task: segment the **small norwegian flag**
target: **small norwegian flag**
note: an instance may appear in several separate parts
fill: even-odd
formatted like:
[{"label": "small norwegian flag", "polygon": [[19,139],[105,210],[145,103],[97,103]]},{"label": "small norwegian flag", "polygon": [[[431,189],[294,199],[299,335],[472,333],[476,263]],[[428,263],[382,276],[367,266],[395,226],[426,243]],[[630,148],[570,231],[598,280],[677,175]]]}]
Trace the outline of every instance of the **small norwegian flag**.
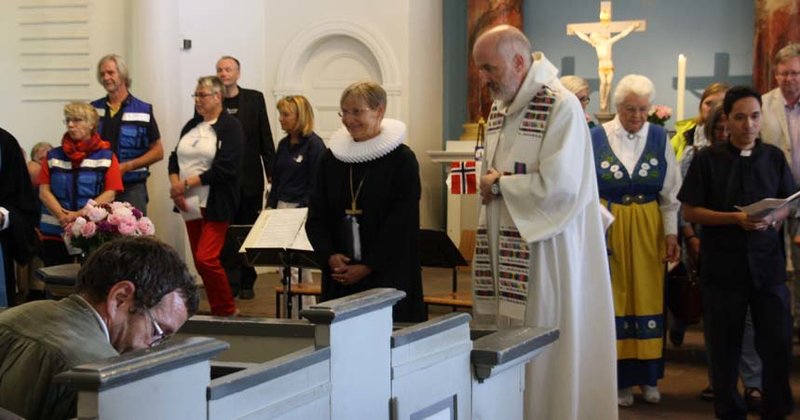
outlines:
[{"label": "small norwegian flag", "polygon": [[477,191],[477,182],[476,165],[475,161],[463,161],[461,162],[452,162],[450,176],[451,194],[475,194]]}]

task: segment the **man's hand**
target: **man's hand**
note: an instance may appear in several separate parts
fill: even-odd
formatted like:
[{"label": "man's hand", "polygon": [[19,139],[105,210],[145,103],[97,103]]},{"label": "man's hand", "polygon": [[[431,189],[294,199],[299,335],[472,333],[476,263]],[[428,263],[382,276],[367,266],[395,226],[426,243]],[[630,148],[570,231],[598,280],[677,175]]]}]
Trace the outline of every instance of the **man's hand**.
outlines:
[{"label": "man's hand", "polygon": [[765,231],[773,225],[771,224],[775,221],[773,215],[771,214],[761,218],[756,218],[749,216],[744,212],[738,212],[736,216],[737,218],[737,224],[743,229],[747,231]]},{"label": "man's hand", "polygon": [[486,174],[481,177],[479,187],[481,198],[484,205],[490,203],[495,196],[491,192],[491,186],[500,179],[501,174],[493,168],[489,168]]}]

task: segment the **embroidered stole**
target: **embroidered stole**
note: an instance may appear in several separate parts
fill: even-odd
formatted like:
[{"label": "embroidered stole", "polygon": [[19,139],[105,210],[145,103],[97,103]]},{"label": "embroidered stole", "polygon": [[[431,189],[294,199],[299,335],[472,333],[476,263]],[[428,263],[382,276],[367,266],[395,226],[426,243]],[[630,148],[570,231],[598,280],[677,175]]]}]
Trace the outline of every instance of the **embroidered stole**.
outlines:
[{"label": "embroidered stole", "polygon": [[[482,206],[476,237],[476,244],[473,260],[473,303],[477,314],[495,315],[499,314],[520,320],[524,319],[526,305],[528,298],[528,283],[531,270],[531,249],[522,237],[510,217],[504,217],[500,214],[508,212],[503,208],[499,212],[500,223],[497,254],[492,256],[489,236],[487,232],[486,206]],[[553,90],[543,85],[527,106],[514,138],[504,139],[508,141],[542,141],[546,132],[549,119],[557,95]],[[493,103],[486,129],[486,138],[493,140],[495,146],[491,156],[487,156],[487,164],[494,158],[505,117],[498,109],[498,104]],[[530,170],[530,165],[514,164],[513,174],[523,174]],[[501,167],[502,163],[498,163],[496,167]]]}]

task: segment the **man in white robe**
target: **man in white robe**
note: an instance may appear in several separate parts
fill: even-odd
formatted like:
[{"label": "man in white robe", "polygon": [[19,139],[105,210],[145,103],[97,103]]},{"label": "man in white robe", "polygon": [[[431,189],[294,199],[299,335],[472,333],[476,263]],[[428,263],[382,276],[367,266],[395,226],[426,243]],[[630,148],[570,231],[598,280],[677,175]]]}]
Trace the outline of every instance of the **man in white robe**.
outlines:
[{"label": "man in white robe", "polygon": [[474,261],[474,312],[479,320],[492,320],[500,327],[520,325],[558,327],[560,332],[559,340],[527,366],[525,419],[617,419],[617,396],[615,331],[611,288],[590,137],[579,102],[558,80],[557,70],[540,52],[532,53],[530,44],[522,32],[504,24],[486,32],[475,41],[473,56],[482,78],[495,99],[486,129],[487,149],[481,171],[480,189],[482,204]]}]

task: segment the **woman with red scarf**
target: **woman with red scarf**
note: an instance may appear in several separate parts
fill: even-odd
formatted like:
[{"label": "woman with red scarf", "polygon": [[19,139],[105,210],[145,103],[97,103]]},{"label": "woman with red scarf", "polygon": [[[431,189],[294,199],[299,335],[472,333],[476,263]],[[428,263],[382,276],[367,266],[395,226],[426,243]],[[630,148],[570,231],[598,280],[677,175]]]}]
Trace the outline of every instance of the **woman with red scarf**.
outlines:
[{"label": "woman with red scarf", "polygon": [[79,216],[78,212],[91,198],[99,203],[106,203],[114,200],[116,192],[124,190],[117,158],[112,151],[109,143],[101,139],[97,131],[99,117],[95,109],[89,104],[76,102],[64,106],[64,113],[67,130],[61,141],[61,146],[50,150],[42,166],[40,177],[40,198],[43,204],[40,228],[44,240],[41,255],[45,266],[70,262],[71,259],[62,243],[63,226],[72,221]]}]

